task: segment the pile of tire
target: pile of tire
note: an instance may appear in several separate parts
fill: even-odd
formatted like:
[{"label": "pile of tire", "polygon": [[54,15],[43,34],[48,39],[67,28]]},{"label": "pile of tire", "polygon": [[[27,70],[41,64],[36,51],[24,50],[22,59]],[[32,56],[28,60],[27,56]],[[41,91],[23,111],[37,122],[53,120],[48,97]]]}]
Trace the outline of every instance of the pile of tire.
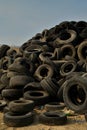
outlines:
[{"label": "pile of tire", "polygon": [[[21,104],[20,98],[23,98],[24,102],[28,100],[32,100],[34,103],[34,107],[38,106],[42,106],[51,102],[58,102],[57,107],[60,102],[64,103],[66,107],[80,114],[83,114],[87,112],[87,71],[87,22],[83,21],[65,21],[48,30],[48,29],[43,30],[41,33],[37,33],[37,34],[22,45],[18,50],[6,45],[4,45],[0,46],[0,99],[6,101],[6,102],[9,108],[11,102],[13,102],[20,108],[17,104]],[[4,118],[3,119],[5,123],[9,126],[20,126],[27,125],[27,123],[25,124],[20,125],[21,123],[17,124],[10,122],[17,118],[17,119],[21,119],[22,118],[26,120],[24,115],[29,112],[29,114],[28,118],[32,118],[32,122],[33,122],[33,118],[32,113],[31,115],[29,110],[25,113],[16,112],[18,113],[13,112],[10,108],[11,114],[8,112],[4,114]],[[47,113],[40,115],[40,120],[44,123],[48,122],[51,123],[56,122],[56,121],[51,122],[54,116],[54,120],[59,120],[60,115],[56,116],[55,111],[54,114],[53,113]],[[58,122],[55,124],[62,124]],[[64,120],[66,120],[65,117],[64,115]],[[9,120],[9,124],[8,122],[7,120]]]}]

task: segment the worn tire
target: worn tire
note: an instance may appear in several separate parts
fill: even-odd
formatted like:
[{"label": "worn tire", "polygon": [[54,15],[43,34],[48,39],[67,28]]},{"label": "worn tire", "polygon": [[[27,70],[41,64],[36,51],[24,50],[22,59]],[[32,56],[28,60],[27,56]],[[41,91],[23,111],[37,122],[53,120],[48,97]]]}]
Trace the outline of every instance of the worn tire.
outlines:
[{"label": "worn tire", "polygon": [[11,78],[10,79],[9,88],[19,88],[19,89],[24,87],[24,86],[30,82],[34,81],[32,77],[24,75],[18,75],[16,76],[15,76]]},{"label": "worn tire", "polygon": [[36,90],[42,90],[42,88],[39,82],[30,82],[32,83],[28,83],[27,86],[26,84],[23,90],[24,94],[26,91],[30,91],[33,90],[31,91]]},{"label": "worn tire", "polygon": [[10,47],[7,45],[3,45],[1,46],[0,47],[0,59],[5,56],[7,51]]},{"label": "worn tire", "polygon": [[67,120],[67,118],[65,114],[64,113],[52,112],[45,112],[39,115],[39,122],[43,124],[50,125],[62,125],[66,124]]},{"label": "worn tire", "polygon": [[61,76],[66,76],[75,71],[76,69],[76,62],[74,61],[69,61],[65,63],[61,66],[60,71]]},{"label": "worn tire", "polygon": [[87,47],[87,40],[86,40],[81,43],[80,44],[77,51],[78,56],[81,61],[86,61],[87,53],[86,55]]},{"label": "worn tire", "polygon": [[64,31],[60,33],[60,35],[56,40],[57,44],[64,44],[73,43],[77,37],[77,35],[76,31],[72,30],[66,30],[68,31]]},{"label": "worn tire", "polygon": [[75,77],[68,80],[64,87],[63,92],[63,97],[65,105],[72,110],[74,110],[76,112],[81,113],[85,113],[87,111],[86,107],[87,109],[87,79],[79,76],[77,77]]},{"label": "worn tire", "polygon": [[8,112],[4,114],[3,120],[6,125],[12,127],[21,127],[30,125],[34,120],[34,115],[30,112],[26,114],[22,115],[18,115],[11,112]]},{"label": "worn tire", "polygon": [[23,96],[23,91],[20,89],[21,90],[17,89],[6,89],[2,90],[2,97],[5,98],[11,99],[15,99],[15,100]]},{"label": "worn tire", "polygon": [[55,80],[51,78],[47,78],[43,79],[40,83],[42,87],[45,91],[49,93],[50,96],[55,97],[56,97],[58,89],[59,89],[59,85],[57,84],[56,80]]},{"label": "worn tire", "polygon": [[29,100],[21,99],[23,100],[17,100],[11,101],[8,105],[8,106],[10,110],[10,112],[21,114],[25,114],[33,110],[35,105],[34,102],[35,101]]},{"label": "worn tire", "polygon": [[49,94],[44,91],[28,91],[24,93],[24,99],[31,100],[33,100],[34,101],[36,106],[41,105],[43,105],[49,102]]},{"label": "worn tire", "polygon": [[0,101],[0,111],[2,111],[6,105],[7,105],[5,101],[1,100]]},{"label": "worn tire", "polygon": [[36,70],[34,74],[35,78],[39,81],[40,81],[45,78],[50,77],[54,76],[53,75],[53,70],[51,66],[47,64],[43,64],[39,66]]},{"label": "worn tire", "polygon": [[74,46],[70,44],[68,44],[61,47],[61,57],[64,58],[65,58],[66,55],[68,55],[74,58],[76,53],[75,50]]},{"label": "worn tire", "polygon": [[65,108],[65,104],[60,102],[51,102],[49,103],[44,106],[47,112],[48,111],[56,111],[61,110]]}]

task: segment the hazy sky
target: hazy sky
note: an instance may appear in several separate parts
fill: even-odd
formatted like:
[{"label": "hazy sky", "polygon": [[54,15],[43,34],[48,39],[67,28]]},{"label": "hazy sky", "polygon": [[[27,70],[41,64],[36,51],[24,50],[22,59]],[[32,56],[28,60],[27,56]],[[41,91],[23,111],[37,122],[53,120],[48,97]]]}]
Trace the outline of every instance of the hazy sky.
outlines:
[{"label": "hazy sky", "polygon": [[0,0],[0,44],[19,45],[21,45],[26,41],[35,35],[36,33],[41,32],[45,29],[49,29],[54,26],[58,24],[63,21],[68,21],[66,20],[72,21],[70,20],[77,21],[82,20],[87,21],[87,0]]}]

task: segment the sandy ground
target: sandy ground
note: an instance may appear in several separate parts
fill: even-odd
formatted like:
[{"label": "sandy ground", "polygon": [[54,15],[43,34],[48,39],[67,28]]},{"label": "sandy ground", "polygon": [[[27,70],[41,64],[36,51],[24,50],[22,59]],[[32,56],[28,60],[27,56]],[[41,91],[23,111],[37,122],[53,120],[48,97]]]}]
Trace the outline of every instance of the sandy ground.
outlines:
[{"label": "sandy ground", "polygon": [[[34,123],[26,127],[15,128],[6,126],[6,124],[4,124],[3,119],[3,113],[0,113],[0,130],[87,130],[87,124],[85,120],[84,115],[69,116],[68,115],[68,120],[66,125],[58,126],[53,126],[40,124],[37,117],[35,119]],[[37,114],[39,114],[38,112]]]}]

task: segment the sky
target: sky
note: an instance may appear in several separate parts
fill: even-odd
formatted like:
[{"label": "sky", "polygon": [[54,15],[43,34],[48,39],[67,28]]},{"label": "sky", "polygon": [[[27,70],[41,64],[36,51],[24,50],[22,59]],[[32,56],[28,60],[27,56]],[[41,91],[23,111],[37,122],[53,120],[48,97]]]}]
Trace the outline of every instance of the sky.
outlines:
[{"label": "sky", "polygon": [[87,21],[87,0],[0,0],[0,44],[5,44],[15,46],[20,46],[25,42],[31,38],[37,33],[41,33],[44,29],[49,29],[60,23],[64,21],[81,21],[79,20]]}]

